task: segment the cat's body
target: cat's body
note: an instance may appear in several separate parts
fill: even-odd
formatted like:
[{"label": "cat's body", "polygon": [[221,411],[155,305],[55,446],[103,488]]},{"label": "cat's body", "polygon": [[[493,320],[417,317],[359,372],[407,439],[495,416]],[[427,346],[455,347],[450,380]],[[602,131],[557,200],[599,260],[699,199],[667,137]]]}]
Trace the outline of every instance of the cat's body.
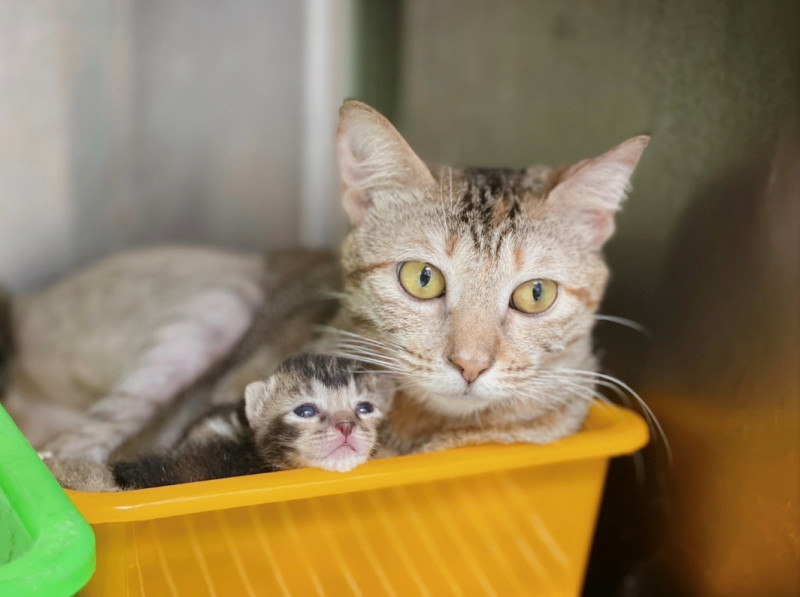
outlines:
[{"label": "cat's body", "polygon": [[336,256],[326,252],[285,251],[263,256],[192,247],[164,247],[127,252],[104,260],[40,293],[19,298],[14,305],[16,356],[12,367],[14,383],[3,404],[34,446],[67,458],[89,456],[102,461],[120,449],[136,454],[138,446],[125,446],[131,439],[148,448],[173,445],[184,429],[208,404],[233,402],[242,396],[246,384],[264,377],[311,338],[313,325],[327,321],[337,305],[324,291],[337,289],[341,279]]},{"label": "cat's body", "polygon": [[[596,362],[592,352],[591,331],[608,276],[601,248],[613,232],[615,215],[648,138],[637,137],[596,158],[562,169],[538,168],[519,170],[429,168],[420,161],[389,122],[366,105],[347,101],[341,110],[338,143],[346,209],[353,225],[341,249],[344,286],[339,311],[316,348],[380,366],[399,386],[384,440],[399,452],[437,449],[486,441],[549,442],[579,429],[594,395]],[[321,284],[298,271],[269,287],[263,283],[263,261],[253,257],[228,255],[190,284],[169,275],[168,300],[142,295],[142,304],[123,301],[128,307],[81,306],[87,299],[67,282],[25,301],[15,313],[19,351],[11,413],[38,391],[60,402],[89,407],[89,418],[45,446],[64,456],[83,454],[101,460],[171,406],[189,387],[203,380],[207,401],[218,400],[225,380],[251,381],[262,375],[269,360],[276,363],[311,337],[311,327],[325,312],[307,293],[288,291],[301,305],[289,327],[281,309],[271,306],[276,294],[299,285],[308,289]],[[123,279],[110,278],[101,265],[83,276],[102,278],[102,282],[84,279],[83,286],[106,285],[102,300],[116,302]],[[170,357],[186,336],[201,340],[191,359]],[[137,385],[129,380],[165,379],[163,368],[172,373],[171,383]],[[119,313],[130,334],[120,334],[109,314]],[[136,272],[143,254],[125,257]],[[251,341],[248,357],[230,357]],[[266,324],[257,322],[263,309],[272,314]],[[95,318],[101,318],[103,333],[94,332]],[[161,256],[150,255],[157,271]]]},{"label": "cat's body", "polygon": [[364,370],[360,363],[343,358],[304,354],[287,359],[267,380],[249,384],[244,397],[233,403],[214,406],[190,425],[182,439],[175,448],[114,462],[93,464],[93,474],[87,476],[87,464],[74,466],[74,460],[45,459],[64,487],[83,490],[130,490],[308,467],[343,472],[365,462],[378,451],[380,429],[391,406],[393,394],[392,384],[375,373]]}]

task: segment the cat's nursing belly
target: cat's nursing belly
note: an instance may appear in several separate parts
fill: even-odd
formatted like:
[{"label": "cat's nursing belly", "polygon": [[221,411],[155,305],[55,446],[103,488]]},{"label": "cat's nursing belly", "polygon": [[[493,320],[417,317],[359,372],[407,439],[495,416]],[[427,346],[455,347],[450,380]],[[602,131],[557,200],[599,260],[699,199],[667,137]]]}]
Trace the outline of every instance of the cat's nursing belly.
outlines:
[{"label": "cat's nursing belly", "polygon": [[16,303],[14,316],[18,348],[17,376],[30,379],[42,396],[57,397],[60,403],[83,408],[108,392],[138,368],[141,358],[162,340],[173,345],[172,354],[164,354],[165,360],[190,358],[178,343],[191,343],[191,329],[173,331],[169,328],[216,311],[217,320],[208,327],[214,331],[232,327],[240,335],[244,320],[249,320],[264,298],[263,278],[265,269],[264,259],[256,255],[247,255],[197,248],[170,247],[128,252],[110,257],[35,294],[22,297]]},{"label": "cat's nursing belly", "polygon": [[[335,257],[319,252],[285,252],[266,257],[200,248],[170,247],[124,253],[106,260],[39,293],[20,299],[13,313],[19,353],[7,407],[24,432],[41,447],[62,458],[87,457],[101,461],[169,410],[184,391],[202,395],[204,402],[240,395],[248,382],[261,378],[308,339],[312,325],[330,316],[330,301],[321,300],[308,286],[320,289],[339,283]],[[49,402],[73,411],[82,418],[79,425],[69,418],[48,419],[45,426],[41,414]],[[265,344],[271,345],[266,357],[259,349]],[[148,442],[158,444],[157,438],[150,437]]]}]

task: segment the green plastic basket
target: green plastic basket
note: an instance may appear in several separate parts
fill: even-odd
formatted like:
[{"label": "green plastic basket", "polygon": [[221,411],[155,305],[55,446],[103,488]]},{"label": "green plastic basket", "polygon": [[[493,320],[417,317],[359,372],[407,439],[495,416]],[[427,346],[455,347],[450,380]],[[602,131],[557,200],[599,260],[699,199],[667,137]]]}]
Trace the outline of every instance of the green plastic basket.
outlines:
[{"label": "green plastic basket", "polygon": [[57,596],[74,595],[88,582],[95,569],[95,540],[91,528],[76,509],[3,408],[0,406],[0,597]]}]

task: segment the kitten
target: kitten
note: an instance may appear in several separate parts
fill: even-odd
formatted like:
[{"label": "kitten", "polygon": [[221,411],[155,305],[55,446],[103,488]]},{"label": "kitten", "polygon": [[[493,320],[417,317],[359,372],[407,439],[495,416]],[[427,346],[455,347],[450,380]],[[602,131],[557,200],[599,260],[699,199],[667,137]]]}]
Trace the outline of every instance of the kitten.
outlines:
[{"label": "kitten", "polygon": [[[599,385],[610,383],[599,376],[590,335],[609,275],[601,250],[614,231],[614,216],[649,138],[634,137],[601,156],[561,168],[537,167],[519,170],[431,167],[424,164],[387,120],[367,105],[349,100],[341,107],[337,143],[344,192],[343,203],[353,226],[340,251],[345,284],[339,311],[320,341],[327,351],[382,367],[401,387],[389,414],[385,440],[399,452],[431,450],[487,441],[549,442],[579,430]],[[277,285],[271,270],[282,263],[249,256],[173,250],[121,255],[20,303],[14,318],[18,347],[16,375],[9,402],[23,422],[36,400],[75,404],[84,419],[47,445],[60,456],[88,455],[102,461],[188,394],[202,388],[200,402],[222,402],[236,384],[246,383],[310,339],[312,326],[326,312],[310,298],[324,275],[312,279],[286,265]],[[336,259],[319,257],[320,267],[333,273]],[[294,311],[278,299],[283,293],[299,303]]]},{"label": "kitten", "polygon": [[65,487],[84,490],[128,490],[306,467],[342,472],[348,471],[365,462],[378,451],[379,429],[391,404],[392,389],[385,379],[366,370],[356,361],[320,355],[301,355],[287,360],[265,381],[257,381],[248,385],[243,399],[234,404],[217,406],[190,426],[183,441],[174,451],[144,455],[132,460],[112,463],[108,469],[92,475],[86,472],[92,465],[73,461],[47,462]]}]

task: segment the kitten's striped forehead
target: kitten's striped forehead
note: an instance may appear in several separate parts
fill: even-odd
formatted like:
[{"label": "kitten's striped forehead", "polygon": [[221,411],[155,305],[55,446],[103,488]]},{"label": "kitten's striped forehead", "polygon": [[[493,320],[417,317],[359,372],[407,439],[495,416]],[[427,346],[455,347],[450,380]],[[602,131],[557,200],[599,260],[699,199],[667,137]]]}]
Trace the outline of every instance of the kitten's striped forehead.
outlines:
[{"label": "kitten's striped forehead", "polygon": [[465,168],[457,173],[453,172],[454,180],[448,181],[451,186],[450,200],[454,203],[456,225],[459,236],[470,236],[477,250],[494,254],[498,254],[506,238],[517,230],[522,211],[523,201],[544,195],[549,186],[547,177],[544,172],[495,168]]}]

